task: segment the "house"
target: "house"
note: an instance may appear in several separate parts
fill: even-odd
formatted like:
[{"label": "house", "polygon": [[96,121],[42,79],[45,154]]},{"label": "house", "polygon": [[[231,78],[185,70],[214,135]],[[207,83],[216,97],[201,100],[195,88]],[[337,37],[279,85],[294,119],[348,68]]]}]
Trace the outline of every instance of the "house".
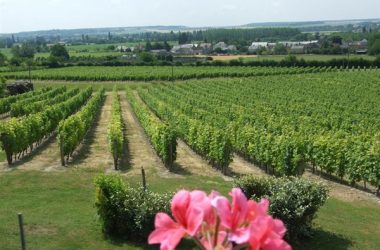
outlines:
[{"label": "house", "polygon": [[369,49],[358,49],[354,51],[356,52],[354,53],[359,54],[367,54],[368,50]]},{"label": "house", "polygon": [[297,54],[301,54],[305,53],[305,45],[293,45],[290,49],[291,53]]},{"label": "house", "polygon": [[163,49],[158,49],[156,50],[151,50],[150,52],[154,54],[161,55],[166,55],[170,54],[167,50]]},{"label": "house", "polygon": [[361,47],[367,47],[368,45],[368,40],[366,39],[364,39],[360,41],[359,44]]},{"label": "house", "polygon": [[237,47],[234,45],[228,45],[227,48],[227,50],[233,52],[233,51],[237,51]]},{"label": "house", "polygon": [[229,45],[224,42],[219,42],[213,46],[213,48],[214,50],[219,49],[223,51],[236,51],[237,49],[235,45]]},{"label": "house", "polygon": [[254,52],[262,48],[267,48],[268,46],[268,42],[252,42],[251,46],[248,47],[248,51],[253,52]]},{"label": "house", "polygon": [[190,55],[194,54],[194,53],[193,49],[197,47],[199,45],[195,44],[183,44],[179,45],[175,45],[171,50],[171,53],[175,54]]}]

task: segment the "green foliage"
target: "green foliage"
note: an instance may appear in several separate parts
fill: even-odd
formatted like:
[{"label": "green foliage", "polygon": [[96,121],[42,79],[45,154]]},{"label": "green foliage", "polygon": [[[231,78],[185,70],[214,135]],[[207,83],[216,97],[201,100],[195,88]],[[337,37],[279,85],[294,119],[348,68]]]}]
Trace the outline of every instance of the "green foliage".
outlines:
[{"label": "green foliage", "polygon": [[[5,95],[6,91],[6,80],[2,77],[0,75],[0,98],[1,98]],[[1,102],[3,99],[0,100],[0,101]],[[1,107],[0,109],[1,111]]]},{"label": "green foliage", "polygon": [[315,217],[318,210],[326,201],[328,193],[327,187],[319,183],[315,183],[301,178],[292,177],[286,178],[277,178],[271,177],[261,178],[250,175],[236,180],[235,185],[243,190],[246,196],[253,199],[258,200],[265,198],[270,201],[270,206],[269,211],[274,217],[282,220],[286,225],[290,239],[294,241],[295,240],[302,236],[309,236],[312,223],[312,221]]},{"label": "green foliage", "polygon": [[148,235],[154,230],[154,219],[157,212],[164,212],[168,213],[170,211],[169,207],[172,194],[158,194],[142,188],[133,188],[123,182],[120,176],[112,175],[100,175],[95,179],[96,191],[96,201],[95,205],[99,216],[102,222],[104,232],[109,235],[125,238],[136,241],[146,242]]},{"label": "green foliage", "polygon": [[4,54],[0,52],[0,66],[4,66],[6,64],[7,58]]},{"label": "green foliage", "polygon": [[[11,105],[10,113],[12,117],[16,117],[28,114],[33,112],[36,113],[29,107],[34,106],[31,104],[33,104],[40,101],[45,101],[55,97],[56,96],[63,93],[67,90],[66,86],[62,86],[64,87],[55,88],[48,91],[39,95],[32,96],[28,98],[24,98],[20,100],[19,100]],[[44,108],[43,106],[38,110],[42,110]],[[64,98],[62,101],[65,100]]]},{"label": "green foliage", "polygon": [[53,132],[61,121],[71,114],[75,112],[82,106],[92,93],[92,88],[87,88],[71,98],[63,102],[47,107],[40,112],[26,116],[20,119],[12,118],[3,123],[0,124],[0,140],[2,144],[2,147],[6,153],[8,164],[12,163],[14,155],[14,159],[18,153],[18,157],[29,149],[33,150],[35,142],[39,143],[51,133]]},{"label": "green foliage", "polygon": [[218,166],[227,166],[233,152],[240,154],[275,175],[301,175],[306,167],[320,168],[324,172],[343,178],[347,178],[353,182],[363,181],[372,183],[375,187],[379,187],[380,174],[379,167],[380,161],[378,148],[380,125],[376,122],[380,116],[378,109],[380,103],[375,93],[379,91],[379,72],[375,70],[365,71],[330,73],[321,73],[330,69],[315,69],[320,74],[299,74],[283,76],[268,76],[240,79],[194,80],[181,84],[157,84],[135,88],[139,95],[154,113],[175,128],[179,137],[210,162]]},{"label": "green foliage", "polygon": [[82,109],[78,112],[70,116],[64,120],[60,121],[58,128],[58,142],[64,157],[65,156],[70,157],[74,151],[83,139],[87,132],[90,128],[103,102],[105,89],[101,88],[100,90],[93,95]]},{"label": "green foliage", "polygon": [[[251,64],[250,67],[232,66],[203,66],[199,67],[187,66],[176,67],[166,66],[155,67],[149,66],[110,67],[68,67],[53,69],[46,69],[33,71],[32,78],[42,80],[56,80],[79,81],[117,81],[119,80],[144,81],[176,79],[183,80],[197,78],[239,77],[245,77],[265,75],[280,75],[318,72],[325,71],[339,71],[335,68],[319,67],[307,67],[303,68],[293,67],[289,68],[285,67],[255,67]],[[15,72],[6,72],[2,73],[5,77],[13,79],[24,79],[29,77],[28,71],[19,71]],[[287,61],[281,62],[281,66],[294,66],[297,62],[285,60]],[[140,54],[142,56],[150,54],[145,52]],[[251,63],[257,63],[263,65],[258,61]],[[150,55],[148,60],[151,60],[152,55]]]},{"label": "green foliage", "polygon": [[57,91],[53,92],[53,91],[48,95],[47,95],[42,98],[35,99],[33,100],[25,101],[27,99],[23,99],[22,101],[17,102],[11,106],[11,116],[17,117],[18,116],[27,115],[39,112],[43,110],[47,107],[55,104],[60,103],[78,94],[79,92],[79,88],[74,88],[67,91],[64,86],[64,92],[61,91],[61,89],[57,88]]},{"label": "green foliage", "polygon": [[115,84],[112,94],[113,101],[112,103],[111,118],[108,127],[108,142],[110,150],[114,160],[114,166],[117,171],[118,168],[118,161],[121,157],[123,153],[123,146],[124,142],[123,127],[121,111],[120,100],[117,90],[117,86]]},{"label": "green foliage", "polygon": [[130,103],[133,109],[141,124],[149,138],[152,145],[158,155],[169,169],[170,171],[176,156],[177,136],[174,129],[170,126],[162,122],[156,117],[152,113],[140,99],[137,99],[132,91],[128,86],[127,91],[127,96]]},{"label": "green foliage", "polygon": [[285,45],[281,44],[278,43],[274,48],[274,53],[278,55],[284,55],[288,53],[287,49],[286,49]]},{"label": "green foliage", "polygon": [[17,103],[15,102],[30,98],[34,96],[42,95],[51,90],[50,86],[46,88],[42,88],[41,90],[37,91],[27,92],[19,95],[11,96],[4,98],[0,99],[0,114],[6,113],[10,111],[12,104]]},{"label": "green foliage", "polygon": [[[226,131],[193,118],[195,116],[196,118],[196,111],[190,112],[187,114],[181,110],[187,109],[185,108],[191,109],[191,104],[185,102],[175,97],[172,98],[168,95],[166,95],[161,92],[161,88],[149,87],[145,89],[138,89],[139,94],[146,104],[162,119],[172,124],[181,138],[194,150],[210,162],[214,166],[218,168],[225,173],[229,164],[232,160],[233,149],[231,141]],[[158,96],[160,100],[155,100]]]},{"label": "green foliage", "polygon": [[12,52],[14,58],[19,58],[22,60],[28,60],[33,59],[35,54],[35,50],[33,46],[31,44],[27,43],[23,43],[21,46],[17,45],[12,47],[11,53]]},{"label": "green foliage", "polygon": [[58,44],[54,44],[50,49],[50,56],[64,61],[69,59],[70,57],[68,51],[67,51],[65,46]]}]

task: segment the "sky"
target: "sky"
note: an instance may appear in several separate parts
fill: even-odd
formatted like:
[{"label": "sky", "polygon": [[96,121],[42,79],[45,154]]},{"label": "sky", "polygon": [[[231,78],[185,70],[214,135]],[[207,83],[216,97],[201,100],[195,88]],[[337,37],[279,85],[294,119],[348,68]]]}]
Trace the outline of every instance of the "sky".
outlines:
[{"label": "sky", "polygon": [[13,33],[23,31],[29,31],[55,29],[138,26],[161,25],[182,25],[194,27],[215,26],[230,26],[258,22],[299,21],[332,20],[351,19],[380,18],[380,0],[260,0],[135,0],[0,0],[0,33]]}]

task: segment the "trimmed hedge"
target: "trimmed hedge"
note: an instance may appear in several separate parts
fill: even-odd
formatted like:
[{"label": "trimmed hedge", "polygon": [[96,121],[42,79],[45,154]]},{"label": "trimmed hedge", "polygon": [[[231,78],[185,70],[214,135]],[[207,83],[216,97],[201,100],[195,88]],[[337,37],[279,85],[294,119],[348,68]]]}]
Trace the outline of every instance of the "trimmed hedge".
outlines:
[{"label": "trimmed hedge", "polygon": [[235,186],[240,187],[247,197],[256,200],[263,198],[267,198],[270,202],[270,214],[284,222],[286,226],[289,239],[293,241],[303,236],[310,236],[311,231],[312,221],[315,217],[318,210],[326,201],[328,194],[328,190],[325,185],[300,178],[294,177],[287,177],[279,178],[271,177],[259,178],[252,175],[247,175],[235,181]]},{"label": "trimmed hedge", "polygon": [[134,188],[124,183],[120,176],[116,175],[100,175],[95,179],[96,191],[96,204],[97,212],[102,222],[103,230],[106,235],[137,241],[146,242],[148,236],[154,229],[154,220],[156,213],[161,212],[170,213],[170,201],[173,194],[158,194],[142,188]]}]

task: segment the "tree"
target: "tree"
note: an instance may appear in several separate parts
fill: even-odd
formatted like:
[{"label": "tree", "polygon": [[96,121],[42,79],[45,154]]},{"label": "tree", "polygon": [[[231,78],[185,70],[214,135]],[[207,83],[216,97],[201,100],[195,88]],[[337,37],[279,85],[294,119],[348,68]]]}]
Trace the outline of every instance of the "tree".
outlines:
[{"label": "tree", "polygon": [[178,40],[179,44],[186,44],[189,40],[188,33],[186,32],[184,33],[179,33],[179,37]]},{"label": "tree", "polygon": [[279,55],[283,55],[288,53],[286,48],[285,45],[278,43],[274,48],[274,53]]},{"label": "tree", "polygon": [[5,94],[6,86],[6,82],[4,78],[2,77],[0,77],[0,97],[3,97]]},{"label": "tree", "polygon": [[369,54],[371,55],[380,54],[380,39],[376,39],[371,45],[369,49]]},{"label": "tree", "polygon": [[378,54],[380,54],[380,33],[376,32],[377,33],[372,34],[369,39],[369,54],[373,55]]},{"label": "tree", "polygon": [[5,55],[0,52],[0,66],[4,66],[6,62],[7,59]]},{"label": "tree", "polygon": [[342,43],[342,37],[340,36],[335,35],[330,38],[330,39],[333,44],[337,44],[341,45]]},{"label": "tree", "polygon": [[64,61],[69,59],[70,57],[68,51],[67,51],[65,46],[58,44],[56,44],[52,46],[50,50],[50,56],[53,57],[57,58],[59,60]]},{"label": "tree", "polygon": [[151,45],[150,41],[148,41],[145,46],[145,51],[149,51],[152,50],[152,43]]},{"label": "tree", "polygon": [[18,46],[13,46],[11,51],[13,55],[13,57],[18,58],[19,58],[23,61],[29,60],[33,59],[35,54],[35,50],[33,46],[31,44],[27,43],[23,43],[21,46],[17,45]]},{"label": "tree", "polygon": [[140,54],[140,59],[144,62],[153,62],[154,60],[154,58],[152,54],[151,53],[143,52],[141,53]]}]

